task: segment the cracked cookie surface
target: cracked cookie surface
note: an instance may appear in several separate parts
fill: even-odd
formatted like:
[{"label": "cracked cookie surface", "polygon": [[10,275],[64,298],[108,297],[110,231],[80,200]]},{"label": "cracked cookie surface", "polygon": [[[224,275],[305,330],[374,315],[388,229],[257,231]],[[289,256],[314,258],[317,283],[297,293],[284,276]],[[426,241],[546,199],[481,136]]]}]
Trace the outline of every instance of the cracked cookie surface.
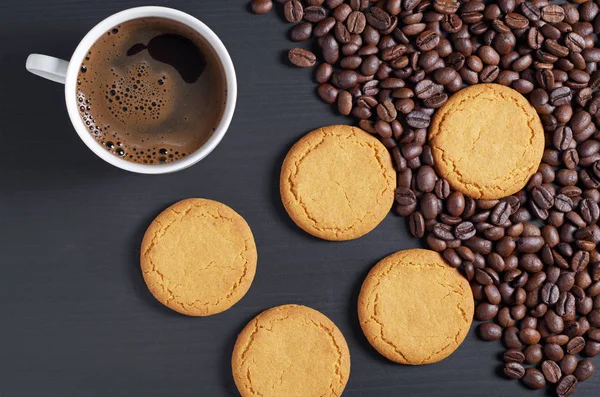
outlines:
[{"label": "cracked cookie surface", "polygon": [[237,387],[242,397],[282,397],[337,397],[341,395],[349,378],[350,368],[350,353],[344,337],[335,324],[323,314],[306,306],[292,305],[283,305],[266,310],[251,320],[238,336],[232,355],[232,372]]},{"label": "cracked cookie surface", "polygon": [[320,128],[309,133],[299,140],[289,151],[283,163],[280,178],[280,193],[284,207],[294,222],[305,231],[322,239],[338,241],[355,239],[371,231],[385,218],[393,203],[396,184],[396,176],[388,150],[373,136],[358,128],[344,125],[337,125]]},{"label": "cracked cookie surface", "polygon": [[140,257],[143,276],[150,291],[156,299],[166,306],[180,313],[191,316],[207,316],[221,312],[231,307],[242,298],[250,287],[256,271],[257,253],[253,235],[246,221],[230,207],[215,201],[204,199],[187,199],[174,204],[158,215],[148,228],[143,238]]},{"label": "cracked cookie surface", "polygon": [[453,353],[464,340],[471,326],[474,310],[474,301],[469,283],[458,271],[446,264],[441,255],[433,251],[421,249],[411,249],[393,254],[383,259],[371,269],[362,286],[358,302],[358,315],[361,327],[370,344],[381,354],[390,360],[401,364],[420,365],[438,362]]},{"label": "cracked cookie surface", "polygon": [[537,112],[522,95],[510,88],[496,84],[478,84],[463,89],[454,94],[436,114],[429,130],[429,138],[436,169],[441,177],[445,178],[453,188],[472,198],[497,199],[511,195],[522,189],[537,170],[544,151],[544,131]]}]

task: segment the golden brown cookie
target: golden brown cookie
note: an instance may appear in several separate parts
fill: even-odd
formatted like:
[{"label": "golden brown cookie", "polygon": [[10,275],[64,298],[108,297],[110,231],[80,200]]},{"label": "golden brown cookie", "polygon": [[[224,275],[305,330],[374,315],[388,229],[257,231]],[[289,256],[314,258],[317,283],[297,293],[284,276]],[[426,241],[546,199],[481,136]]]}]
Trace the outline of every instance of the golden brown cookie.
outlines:
[{"label": "golden brown cookie", "polygon": [[207,316],[221,312],[229,308],[241,299],[250,287],[256,271],[257,253],[253,235],[247,223],[240,215],[224,204],[206,199],[187,199],[174,204],[157,216],[146,232],[141,247],[141,266],[144,279],[150,291],[156,299],[168,307],[180,313],[191,316]]},{"label": "golden brown cookie", "polygon": [[283,305],[266,310],[254,318],[241,332],[235,345],[232,357],[232,368],[234,380],[242,397],[337,397],[341,395],[349,378],[350,368],[350,356],[348,347],[344,337],[334,323],[321,313],[308,307],[296,305]]},{"label": "golden brown cookie", "polygon": [[454,94],[442,108],[438,110],[430,127],[429,136],[436,169],[441,177],[445,178],[453,188],[473,198],[496,199],[511,195],[522,189],[537,170],[544,152],[544,131],[540,120],[535,110],[523,96],[513,89],[497,84],[477,84],[464,89]]},{"label": "golden brown cookie", "polygon": [[433,251],[420,249],[411,249],[393,254],[383,259],[371,269],[362,286],[358,302],[358,314],[361,327],[369,342],[380,354],[397,363],[419,365],[437,362],[447,357],[455,351],[465,338],[471,325],[474,311],[474,301],[469,283],[458,271],[446,264],[441,255]]},{"label": "golden brown cookie", "polygon": [[290,150],[283,163],[280,179],[280,193],[285,209],[296,224],[305,231],[319,238],[338,241],[355,239],[373,230],[384,218],[393,204],[396,184],[396,176],[388,150],[373,136],[358,128],[342,125],[336,125],[317,129],[304,136]]}]

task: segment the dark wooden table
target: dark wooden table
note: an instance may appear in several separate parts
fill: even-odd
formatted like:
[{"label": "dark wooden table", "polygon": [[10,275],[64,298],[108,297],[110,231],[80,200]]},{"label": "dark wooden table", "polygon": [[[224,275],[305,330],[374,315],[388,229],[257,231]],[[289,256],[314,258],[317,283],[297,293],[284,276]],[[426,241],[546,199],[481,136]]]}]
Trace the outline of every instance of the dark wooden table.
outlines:
[{"label": "dark wooden table", "polygon": [[[364,276],[379,259],[395,251],[420,245],[408,233],[404,219],[391,215],[372,233],[353,242],[331,243],[314,239],[297,228],[286,215],[278,197],[278,170],[289,147],[302,135],[319,126],[347,122],[316,98],[310,70],[298,70],[281,62],[291,45],[286,38],[287,25],[274,15],[255,16],[248,13],[246,0],[181,0],[162,3],[189,13],[204,21],[221,37],[231,54],[239,77],[239,98],[234,120],[223,142],[209,157],[192,168],[173,175],[145,176],[124,172],[103,162],[84,146],[73,129],[65,110],[62,86],[28,74],[24,67],[26,56],[33,51],[68,58],[84,34],[100,20],[122,9],[147,4],[142,0],[87,1],[47,0],[14,0],[0,2],[1,70],[0,132],[0,397],[35,396],[237,396],[230,369],[230,357],[237,334],[254,315],[269,307],[287,303],[305,304],[323,312],[339,326],[348,341],[352,357],[352,372],[344,396],[544,396],[545,392],[531,392],[500,377],[501,343],[481,343],[472,332],[456,353],[439,364],[419,367],[399,366],[383,359],[371,348],[359,329],[355,303]],[[227,203],[246,218],[256,236],[259,258],[256,278],[246,297],[229,311],[209,318],[187,318],[158,305],[146,289],[141,276],[138,259],[141,238],[150,221],[166,206],[186,197],[206,197]],[[577,396],[599,396],[600,374],[580,385]]]}]

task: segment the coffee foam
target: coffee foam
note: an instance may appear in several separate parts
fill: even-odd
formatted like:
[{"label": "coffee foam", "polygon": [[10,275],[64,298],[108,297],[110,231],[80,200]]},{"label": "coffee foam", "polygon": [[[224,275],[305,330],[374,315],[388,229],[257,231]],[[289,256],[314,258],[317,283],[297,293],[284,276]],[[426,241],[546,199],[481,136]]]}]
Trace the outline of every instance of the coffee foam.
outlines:
[{"label": "coffee foam", "polygon": [[[156,18],[128,22],[112,29],[92,46],[79,72],[77,96],[81,118],[94,138],[110,152],[131,162],[146,164],[169,163],[180,159],[200,148],[212,134],[221,117],[226,95],[223,72],[216,57],[189,28],[174,22]],[[172,65],[155,60],[147,51],[139,51],[130,57],[127,53],[134,45],[144,45],[165,32],[182,36],[193,41],[206,58],[206,67],[196,82],[187,83]]]}]

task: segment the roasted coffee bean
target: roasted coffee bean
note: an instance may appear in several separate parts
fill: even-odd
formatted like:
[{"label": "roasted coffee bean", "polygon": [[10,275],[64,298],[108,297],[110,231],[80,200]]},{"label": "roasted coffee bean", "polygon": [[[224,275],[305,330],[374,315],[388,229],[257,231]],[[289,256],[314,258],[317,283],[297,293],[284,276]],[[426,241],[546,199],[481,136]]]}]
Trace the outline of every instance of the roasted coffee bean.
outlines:
[{"label": "roasted coffee bean", "polygon": [[555,361],[560,361],[564,356],[564,352],[561,346],[555,343],[548,343],[543,347],[544,355],[549,359]]},{"label": "roasted coffee bean", "polygon": [[594,364],[590,359],[585,359],[580,361],[577,366],[574,372],[574,375],[579,382],[584,381],[588,379],[593,375],[595,368]]},{"label": "roasted coffee bean", "polygon": [[550,103],[554,106],[558,106],[565,105],[570,103],[572,99],[572,95],[571,90],[567,87],[558,87],[551,91],[550,96]]},{"label": "roasted coffee bean", "polygon": [[564,356],[564,357],[559,363],[560,368],[563,375],[569,375],[574,373],[578,364],[578,360],[576,356],[568,354]]},{"label": "roasted coffee bean", "polygon": [[376,7],[371,7],[365,12],[366,18],[369,24],[375,28],[379,30],[386,30],[390,26],[392,22],[391,20],[391,16],[386,12],[380,8]]},{"label": "roasted coffee bean", "polygon": [[339,95],[339,90],[330,84],[326,83],[325,84],[321,84],[318,88],[318,93],[321,99],[325,102],[331,104],[335,103],[337,99],[338,93]]},{"label": "roasted coffee bean", "polygon": [[562,372],[559,366],[555,361],[547,360],[542,363],[541,369],[544,376],[547,382],[554,384],[560,380],[562,376]]},{"label": "roasted coffee bean", "polygon": [[494,323],[488,322],[489,323],[484,323],[479,326],[478,331],[479,329],[479,334],[482,339],[486,341],[494,341],[498,340],[502,338],[502,329],[499,325]]},{"label": "roasted coffee bean", "polygon": [[[323,58],[327,63],[334,64],[338,61],[339,57],[339,47],[338,43],[333,36],[329,35],[325,35],[321,43]],[[342,88],[351,88],[349,87],[339,87]]]},{"label": "roasted coffee bean", "polygon": [[504,369],[504,373],[508,378],[515,379],[522,379],[525,375],[526,371],[522,364],[517,362],[508,362],[507,364],[506,362]]},{"label": "roasted coffee bean", "polygon": [[522,380],[525,386],[531,389],[540,389],[546,386],[546,382],[544,376],[541,371],[534,368],[527,368],[523,377]]},{"label": "roasted coffee bean", "polygon": [[425,233],[425,220],[420,212],[413,212],[409,218],[409,227],[412,235],[419,238],[423,237]]},{"label": "roasted coffee bean", "polygon": [[511,326],[504,330],[503,340],[506,347],[514,349],[520,349],[523,345],[518,336],[519,331],[517,327]]},{"label": "roasted coffee bean", "polygon": [[252,0],[251,4],[251,8],[254,13],[259,14],[263,14],[267,13],[271,11],[273,7],[273,4],[271,0]]},{"label": "roasted coffee bean", "polygon": [[484,302],[477,304],[475,311],[475,318],[479,321],[487,321],[493,319],[498,313],[498,306],[494,305]]},{"label": "roasted coffee bean", "polygon": [[563,332],[564,328],[564,322],[563,318],[559,316],[552,310],[548,310],[544,317],[545,323],[549,331],[556,334]]},{"label": "roasted coffee bean", "polygon": [[519,334],[519,337],[521,341],[527,345],[532,345],[536,344],[540,341],[541,337],[540,333],[534,328],[526,328],[522,330],[521,330]]},{"label": "roasted coffee bean", "polygon": [[541,9],[541,18],[546,22],[551,23],[555,23],[560,22],[564,19],[565,15],[564,9],[558,5],[547,5]]},{"label": "roasted coffee bean", "polygon": [[322,63],[316,68],[315,77],[315,81],[318,83],[322,84],[328,82],[333,72],[333,69],[331,65],[327,63]]},{"label": "roasted coffee bean", "polygon": [[579,336],[576,337],[572,339],[571,339],[567,345],[567,349],[566,350],[568,354],[577,354],[583,350],[585,346],[585,341],[583,337]]},{"label": "roasted coffee bean", "polygon": [[298,0],[288,0],[284,5],[284,14],[287,21],[291,23],[295,23],[299,22],[303,19],[304,15],[304,9],[301,2]]},{"label": "roasted coffee bean", "polygon": [[576,377],[573,375],[567,375],[561,379],[557,386],[556,390],[558,397],[567,397],[574,393],[576,389],[577,381]]},{"label": "roasted coffee bean", "polygon": [[315,23],[319,22],[326,18],[327,14],[326,10],[322,7],[318,6],[309,6],[304,8],[304,20]]},{"label": "roasted coffee bean", "polygon": [[313,26],[310,22],[305,22],[296,25],[291,29],[290,33],[290,37],[292,41],[298,42],[308,40],[312,35],[313,30]]},{"label": "roasted coffee bean", "polygon": [[338,109],[339,113],[346,116],[350,114],[352,110],[352,96],[349,92],[345,91],[341,91],[343,92],[340,92],[337,99]]},{"label": "roasted coffee bean", "polygon": [[333,85],[340,89],[348,89],[356,85],[358,81],[358,75],[355,71],[349,70],[339,71],[333,72],[332,76],[330,80]]},{"label": "roasted coffee bean", "polygon": [[528,347],[524,350],[525,362],[526,363],[531,365],[535,365],[542,361],[543,355],[543,350],[541,345],[539,344],[534,344],[536,345],[526,346]]},{"label": "roasted coffee bean", "polygon": [[316,56],[311,52],[307,50],[300,48],[294,48],[289,51],[288,56],[290,62],[296,66],[301,67],[311,67],[315,65],[316,61]]},{"label": "roasted coffee bean", "polygon": [[525,357],[524,353],[519,350],[515,349],[509,349],[504,353],[503,357],[505,363],[517,363],[521,364],[525,361]]},{"label": "roasted coffee bean", "polygon": [[555,304],[558,300],[560,292],[557,286],[554,283],[546,282],[542,288],[541,293],[541,297],[542,301],[546,304],[551,305]]},{"label": "roasted coffee bean", "polygon": [[326,35],[332,31],[336,25],[336,19],[332,17],[328,17],[323,20],[317,24],[316,24],[314,28],[314,32],[313,32],[315,37],[321,37]]},{"label": "roasted coffee bean", "polygon": [[592,358],[597,356],[600,355],[600,342],[590,341],[586,342],[586,346],[584,351],[585,355]]},{"label": "roasted coffee bean", "polygon": [[360,11],[352,11],[345,20],[345,24],[347,29],[349,33],[354,34],[360,34],[364,31],[366,24],[366,18],[364,13]]},{"label": "roasted coffee bean", "polygon": [[416,44],[418,48],[422,51],[429,51],[433,49],[438,45],[440,41],[440,37],[438,33],[432,30],[426,30],[419,34],[416,40]]},{"label": "roasted coffee bean", "polygon": [[413,111],[406,116],[406,121],[409,126],[415,128],[426,128],[430,125],[431,116],[423,111]]}]

